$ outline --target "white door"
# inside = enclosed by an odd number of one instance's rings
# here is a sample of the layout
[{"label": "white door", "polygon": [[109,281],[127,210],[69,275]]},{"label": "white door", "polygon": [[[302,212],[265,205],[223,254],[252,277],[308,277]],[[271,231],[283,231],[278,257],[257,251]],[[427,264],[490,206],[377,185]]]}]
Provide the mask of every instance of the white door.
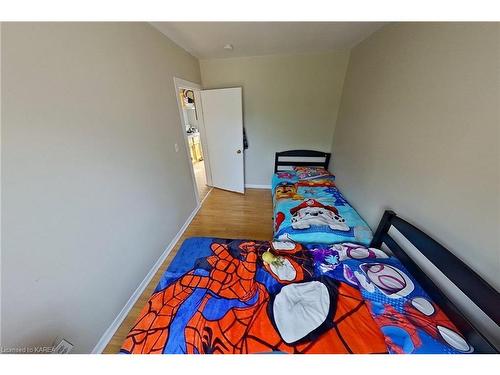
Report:
[{"label": "white door", "polygon": [[243,140],[242,95],[242,88],[228,88],[226,89],[201,90],[201,98],[204,124],[207,144],[209,152],[209,160],[211,169],[212,181],[212,185],[215,187],[235,192],[244,193],[244,173]]}]

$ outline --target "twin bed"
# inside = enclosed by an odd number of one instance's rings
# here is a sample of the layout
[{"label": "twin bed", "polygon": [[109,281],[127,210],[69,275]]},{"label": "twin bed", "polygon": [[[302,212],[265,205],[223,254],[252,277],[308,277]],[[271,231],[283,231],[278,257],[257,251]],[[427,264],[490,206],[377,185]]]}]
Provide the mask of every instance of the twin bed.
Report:
[{"label": "twin bed", "polygon": [[[238,240],[201,237],[187,239],[166,271],[123,344],[122,353],[292,353],[496,353],[498,348],[499,294],[473,271],[446,249],[415,227],[387,210],[374,234],[335,186],[335,179],[327,170],[330,154],[302,149],[277,153],[272,187],[274,212],[274,239],[270,241]],[[497,332],[484,332],[469,321],[453,301],[448,298],[443,285],[438,285],[421,268],[422,258],[430,261],[449,283],[463,291]],[[392,229],[404,237],[412,249],[411,253],[392,237]]]},{"label": "twin bed", "polygon": [[[335,184],[335,177],[327,171],[330,154],[315,151],[301,150],[294,150],[277,153],[275,161],[275,171],[272,182],[274,218],[274,239],[284,241],[292,241],[302,243],[317,243],[332,244],[344,242],[355,242],[367,246],[371,243],[372,233],[369,227],[345,199]],[[300,161],[296,161],[298,157]]]}]

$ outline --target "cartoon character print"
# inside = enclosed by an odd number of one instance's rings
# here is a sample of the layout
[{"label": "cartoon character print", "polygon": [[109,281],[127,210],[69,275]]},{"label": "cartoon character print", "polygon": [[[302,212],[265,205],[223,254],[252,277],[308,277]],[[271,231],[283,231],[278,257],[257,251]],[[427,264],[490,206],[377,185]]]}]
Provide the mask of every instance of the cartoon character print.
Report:
[{"label": "cartoon character print", "polygon": [[315,167],[305,167],[296,166],[294,169],[299,179],[305,179],[303,180],[314,178],[331,175],[330,174],[325,168]]},{"label": "cartoon character print", "polygon": [[[379,325],[385,334],[385,340],[390,352],[398,354],[411,353],[420,347],[422,343],[415,326],[409,321],[405,315],[400,313],[392,305],[384,304],[381,313],[374,316],[375,320]],[[397,337],[400,340],[396,340]]]},{"label": "cartoon character print", "polygon": [[297,184],[287,182],[283,182],[279,184],[278,184],[275,190],[275,197],[277,200],[284,199],[302,200],[303,198],[302,196],[297,193]]},{"label": "cartoon character print", "polygon": [[388,255],[381,250],[371,247],[367,247],[359,245],[354,243],[345,242],[341,244],[336,244],[332,245],[332,249],[334,249],[339,252],[340,260],[342,261],[348,259],[355,259],[359,260],[364,259],[387,259]]},{"label": "cartoon character print", "polygon": [[295,173],[287,172],[277,172],[276,174],[279,179],[291,179],[295,177],[296,176]]},{"label": "cartoon character print", "polygon": [[308,255],[300,244],[286,241],[273,241],[270,248],[265,252],[261,256],[264,268],[270,273],[272,277],[282,284],[287,284],[304,280],[313,276],[314,270],[313,259]]},{"label": "cartoon character print", "polygon": [[[424,339],[423,332],[438,342],[453,350],[464,353],[469,353],[473,351],[473,347],[467,342],[456,327],[439,307],[426,296],[421,294],[412,279],[401,269],[394,265],[375,261],[373,262],[359,264],[358,271],[346,270],[347,265],[344,265],[344,278],[353,284],[358,284],[366,293],[381,293],[371,297],[370,309],[374,312],[375,321],[379,324],[386,337],[387,345],[392,353],[411,353],[419,350]],[[356,246],[355,244],[334,245],[342,252],[346,251],[340,258],[361,259],[379,259],[388,257],[381,250]],[[443,349],[437,349],[440,353]],[[428,348],[424,350],[434,350]]]},{"label": "cartoon character print", "polygon": [[[384,340],[376,324],[373,320],[359,291],[349,285],[326,278],[307,280],[299,276],[294,283],[284,284],[276,294],[270,294],[263,283],[257,282],[255,277],[262,254],[271,248],[266,243],[242,242],[238,245],[239,255],[227,244],[215,242],[211,245],[213,254],[197,264],[208,264],[210,272],[208,276],[197,275],[193,269],[164,289],[153,294],[123,344],[122,353],[162,353],[169,341],[172,326],[176,325],[178,312],[196,291],[202,289],[207,290],[182,330],[186,353],[256,353],[278,351],[289,353],[348,353],[387,352]],[[306,275],[296,258],[292,259],[289,253],[279,255],[295,262],[289,262],[296,270],[298,275]],[[222,314],[212,317],[214,304],[223,304]],[[364,327],[362,339],[355,331],[361,321]],[[185,319],[185,313],[178,319]]]},{"label": "cartoon character print", "polygon": [[324,192],[331,195],[335,200],[335,205],[338,206],[344,206],[348,204],[348,203],[337,188],[334,185],[333,187],[329,187],[325,188]]},{"label": "cartoon character print", "polygon": [[422,339],[419,333],[419,328],[436,340],[462,353],[471,353],[473,349],[459,332],[455,326],[439,308],[431,301],[423,297],[415,297],[405,302],[402,314],[389,304],[384,304],[379,315],[375,315],[375,320],[380,326],[385,335],[385,339],[390,352],[399,354],[406,353],[412,353],[419,349],[422,345]]},{"label": "cartoon character print", "polygon": [[285,216],[283,212],[277,212],[276,217],[275,215],[275,220],[274,227],[275,233],[277,233],[281,225],[285,219]]},{"label": "cartoon character print", "polygon": [[345,224],[345,219],[341,216],[336,208],[332,206],[324,205],[314,199],[310,199],[303,202],[290,210],[292,217],[291,221],[293,229],[307,229],[313,226],[322,226],[327,225],[331,230],[349,231],[349,226]]},{"label": "cartoon character print", "polygon": [[303,180],[299,180],[297,184],[298,186],[313,187],[336,187],[335,183],[332,179],[324,178],[317,178],[319,179]]},{"label": "cartoon character print", "polygon": [[303,188],[302,193],[304,197],[311,198],[315,198],[313,197],[317,196],[317,192],[315,188]]},{"label": "cartoon character print", "polygon": [[310,249],[313,256],[314,262],[319,268],[320,273],[325,273],[329,271],[332,271],[340,265],[340,255],[338,251],[332,248],[326,248],[317,247]]},{"label": "cartoon character print", "polygon": [[[161,354],[169,337],[170,325],[180,307],[197,288],[205,289],[222,298],[237,299],[244,302],[249,300],[257,291],[259,287],[253,280],[256,268],[257,255],[254,249],[255,243],[241,243],[241,249],[253,248],[252,252],[247,250],[244,260],[234,258],[228,251],[227,245],[215,243],[211,246],[213,255],[205,259],[211,268],[209,276],[196,275],[194,270],[187,273],[174,283],[159,292],[154,293],[142,311],[139,318],[127,337],[122,347],[122,352],[133,353],[140,353]],[[188,351],[198,345],[202,346],[197,350],[210,352],[217,349],[207,342],[200,343],[198,335],[187,335],[187,343]],[[185,330],[196,328],[188,325]],[[206,297],[202,305],[207,303]]]},{"label": "cartoon character print", "polygon": [[415,297],[405,302],[404,311],[409,321],[435,339],[461,352],[468,353],[473,351],[472,347],[459,332],[455,325],[451,322],[441,309],[433,302],[426,298],[422,297]]},{"label": "cartoon character print", "polygon": [[374,292],[375,287],[388,298],[398,299],[407,296],[414,291],[415,287],[413,282],[404,272],[393,266],[382,263],[366,263],[359,265],[368,283],[365,284],[363,275],[358,273],[356,274],[359,278],[361,284],[367,291]]}]

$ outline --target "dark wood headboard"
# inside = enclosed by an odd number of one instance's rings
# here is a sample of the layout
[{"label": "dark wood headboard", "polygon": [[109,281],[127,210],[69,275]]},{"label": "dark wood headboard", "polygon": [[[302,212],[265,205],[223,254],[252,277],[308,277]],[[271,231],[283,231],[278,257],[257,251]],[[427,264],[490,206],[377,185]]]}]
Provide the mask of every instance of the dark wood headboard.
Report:
[{"label": "dark wood headboard", "polygon": [[[491,338],[487,338],[479,329],[477,323],[473,324],[465,315],[457,305],[456,287],[469,299],[464,301],[469,305],[474,304],[479,308],[482,315],[481,321],[491,319],[491,324],[500,326],[500,294],[474,271],[447,249],[418,228],[397,216],[394,212],[387,210],[384,214],[378,226],[371,244],[372,247],[380,248],[383,243],[403,264],[421,285],[433,300],[448,316],[459,329],[477,353],[498,353],[500,349]],[[423,270],[428,262],[432,263],[432,274]],[[397,236],[396,241],[389,233],[390,228],[395,227]],[[450,291],[446,293],[445,288],[455,290],[454,302],[449,298],[454,296]],[[405,250],[399,245],[406,243]],[[436,282],[440,283],[439,287]]]},{"label": "dark wood headboard", "polygon": [[[325,152],[309,150],[287,150],[289,151],[276,152],[275,156],[275,160],[274,173],[278,171],[280,166],[299,166],[322,167],[328,169],[331,154]],[[280,160],[282,159],[289,159],[287,160]],[[293,158],[295,160],[289,160]]]}]

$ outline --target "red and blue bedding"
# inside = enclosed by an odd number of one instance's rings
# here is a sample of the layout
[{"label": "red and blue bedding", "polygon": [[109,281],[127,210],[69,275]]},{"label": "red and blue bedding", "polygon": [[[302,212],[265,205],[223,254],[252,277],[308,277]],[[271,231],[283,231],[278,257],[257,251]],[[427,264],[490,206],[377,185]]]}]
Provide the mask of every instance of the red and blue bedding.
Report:
[{"label": "red and blue bedding", "polygon": [[454,326],[428,297],[397,260],[387,257],[382,251],[349,244],[332,246],[314,245],[305,246],[295,243],[231,240],[208,238],[190,238],[184,242],[127,337],[121,349],[121,353],[265,353],[272,352],[295,353],[446,353],[468,352],[472,350]]}]

